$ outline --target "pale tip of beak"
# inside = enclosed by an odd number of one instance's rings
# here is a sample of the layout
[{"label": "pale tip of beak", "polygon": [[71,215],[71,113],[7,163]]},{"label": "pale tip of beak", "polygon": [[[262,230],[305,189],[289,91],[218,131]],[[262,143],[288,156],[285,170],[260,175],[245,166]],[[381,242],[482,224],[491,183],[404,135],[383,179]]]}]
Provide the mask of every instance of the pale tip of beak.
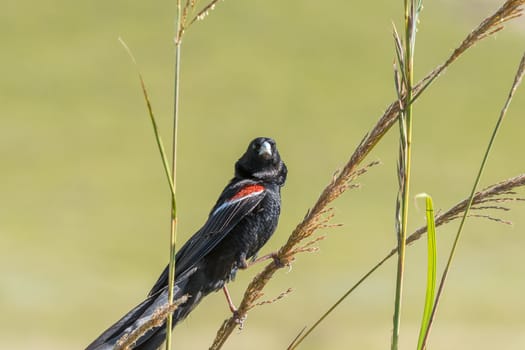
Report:
[{"label": "pale tip of beak", "polygon": [[272,149],[271,145],[268,141],[264,141],[261,145],[258,155],[266,157],[271,157],[272,155]]}]

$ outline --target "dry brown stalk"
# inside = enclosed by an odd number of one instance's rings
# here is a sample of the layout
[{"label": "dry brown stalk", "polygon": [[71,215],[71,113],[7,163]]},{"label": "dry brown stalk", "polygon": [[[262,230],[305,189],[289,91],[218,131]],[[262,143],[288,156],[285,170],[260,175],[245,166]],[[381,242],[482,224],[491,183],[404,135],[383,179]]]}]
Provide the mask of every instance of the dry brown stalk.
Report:
[{"label": "dry brown stalk", "polygon": [[[473,205],[480,209],[480,204],[487,203],[506,203],[514,201],[525,201],[525,199],[517,197],[513,190],[521,186],[525,186],[525,173],[488,187],[483,190],[476,193],[474,198]],[[304,327],[287,348],[289,350],[295,349],[323,320],[345,300],[347,296],[360,286],[366,279],[387,261],[397,253],[397,247],[391,250],[384,258],[377,263],[366,273],[343,295],[309,328]],[[440,226],[453,220],[460,218],[462,213],[466,210],[469,201],[468,197],[444,213],[435,216],[435,223],[436,227]],[[427,226],[421,226],[407,238],[406,243],[408,245],[421,238],[427,231]],[[482,217],[508,224],[503,220],[497,219],[484,215]],[[491,209],[502,209],[507,210],[508,208],[497,206]]]},{"label": "dry brown stalk", "polygon": [[186,0],[182,8],[180,25],[177,30],[177,34],[175,39],[175,43],[178,44],[182,41],[182,38],[185,32],[195,21],[204,19],[215,7],[220,0],[212,0],[199,10],[195,16],[192,15],[197,9],[197,0]]},{"label": "dry brown stalk", "polygon": [[[514,201],[523,201],[523,198],[513,197],[496,197],[505,194],[516,195],[511,191],[516,188],[525,185],[525,174],[521,174],[517,176],[488,187],[476,193],[473,200],[473,205],[472,209],[481,208],[479,205],[485,203],[498,203]],[[459,217],[465,210],[468,203],[468,197],[444,213],[437,215],[435,219],[436,227],[446,223]],[[407,244],[410,244],[419,239],[426,231],[426,226],[424,226],[419,228],[407,238]],[[495,206],[491,209],[502,210],[508,209],[500,206]],[[395,252],[396,248],[392,251]]]},{"label": "dry brown stalk", "polygon": [[161,307],[154,312],[150,319],[130,333],[125,334],[116,342],[115,350],[130,350],[139,338],[151,329],[162,326],[166,319],[169,314],[174,312],[178,307],[180,305],[187,301],[188,297],[187,295],[183,295],[183,296],[175,301],[171,304],[167,304]]},{"label": "dry brown stalk", "polygon": [[219,349],[224,343],[229,335],[246,316],[248,311],[256,305],[259,298],[263,296],[262,290],[274,274],[280,267],[291,264],[294,259],[295,254],[302,252],[307,252],[315,249],[310,242],[300,246],[299,245],[305,238],[309,237],[317,230],[331,226],[327,223],[333,216],[331,208],[327,208],[327,205],[343,193],[351,185],[348,183],[366,172],[370,167],[379,164],[375,161],[363,168],[349,173],[347,166],[334,177],[332,181],[323,192],[315,206],[307,213],[304,220],[298,225],[289,238],[287,243],[277,252],[277,260],[281,263],[277,265],[275,261],[267,265],[263,271],[256,275],[245,291],[243,299],[235,315],[225,321],[217,333],[217,337],[212,345],[210,349]]},{"label": "dry brown stalk", "polygon": [[288,290],[282,292],[277,296],[272,299],[259,302],[256,304],[252,306],[252,308],[258,306],[270,304],[274,303],[279,300],[285,297],[293,291],[291,288],[286,289]]},{"label": "dry brown stalk", "polygon": [[195,21],[202,20],[209,14],[209,12],[213,10],[218,2],[220,1],[218,0],[212,0],[212,1],[199,11],[197,15],[190,21],[189,25],[193,24]]},{"label": "dry brown stalk", "polygon": [[[282,265],[289,265],[294,259],[294,255],[302,251],[296,247],[305,239],[309,237],[318,229],[326,226],[331,216],[331,209],[327,206],[349,188],[349,183],[354,180],[372,164],[362,169],[358,169],[361,163],[396,121],[401,109],[398,99],[388,106],[385,112],[374,127],[362,140],[344,167],[335,176],[323,191],[315,204],[308,212],[305,217],[296,227],[285,244],[279,249],[277,256]],[[463,53],[479,41],[502,29],[505,22],[522,15],[522,6],[525,0],[507,0],[495,13],[487,18],[463,40],[459,47],[455,49],[450,57],[442,64],[433,70],[413,88],[414,100],[452,63],[458,59]],[[219,329],[210,349],[220,349],[236,327],[239,319],[244,319],[248,312],[262,295],[262,290],[280,266],[274,261],[266,266],[260,273],[256,275],[245,291],[243,299],[236,314],[224,321]]]},{"label": "dry brown stalk", "polygon": [[483,39],[503,29],[504,27],[504,23],[519,17],[523,14],[523,10],[522,6],[525,4],[525,0],[507,0],[496,12],[482,21],[462,42],[453,52],[445,62],[437,67],[418,83],[414,90],[414,99],[417,99],[422,92],[452,63],[460,57],[464,52]]}]

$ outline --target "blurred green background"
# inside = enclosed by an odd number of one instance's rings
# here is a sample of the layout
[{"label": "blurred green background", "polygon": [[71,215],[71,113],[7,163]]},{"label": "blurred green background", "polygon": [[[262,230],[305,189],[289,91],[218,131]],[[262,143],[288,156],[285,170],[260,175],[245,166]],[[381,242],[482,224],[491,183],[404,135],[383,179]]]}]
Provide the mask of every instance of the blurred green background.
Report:
[{"label": "blurred green background", "polygon": [[[172,101],[174,1],[49,1],[3,0],[0,14],[1,60],[0,197],[0,349],[82,349],[102,331],[143,298],[168,260],[169,202],[168,191],[135,70],[117,39],[121,35],[132,49],[143,73],[167,146],[170,139]],[[394,54],[391,32],[392,20],[400,24],[402,2],[241,1],[227,0],[188,31],[183,46],[182,87],[178,176],[179,242],[184,242],[204,221],[217,196],[232,175],[233,164],[254,136],[274,136],[290,172],[283,192],[283,211],[278,231],[262,253],[280,246],[330,179],[395,96],[392,69]],[[303,326],[311,323],[396,243],[393,231],[396,190],[397,135],[390,133],[369,157],[383,162],[360,180],[362,188],[347,193],[334,204],[337,222],[345,226],[327,231],[319,253],[299,256],[291,271],[280,271],[265,291],[269,299],[289,287],[295,291],[283,301],[251,311],[243,332],[232,335],[225,349],[283,349]],[[436,207],[446,209],[468,194],[491,131],[507,93],[524,46],[525,21],[518,18],[502,32],[476,46],[450,68],[416,104],[415,113],[412,193],[426,192],[433,195]],[[511,227],[478,219],[468,221],[430,340],[431,348],[525,349],[524,207],[523,203],[502,217],[515,223]],[[395,261],[389,262],[352,295],[304,344],[303,349],[381,349],[389,348],[395,279]],[[465,35],[498,6],[498,0],[424,1],[416,52],[416,80],[442,62]],[[520,88],[493,151],[482,185],[488,185],[524,171],[525,90]],[[415,348],[422,310],[426,262],[424,241],[409,248],[400,344],[403,349]],[[216,331],[229,312],[221,292],[210,296],[175,330],[175,349],[203,349],[210,345]],[[439,263],[443,267],[457,222],[438,231]],[[229,289],[238,302],[246,285],[260,267],[241,273]],[[410,228],[416,228],[424,222],[423,203],[411,210]]]}]

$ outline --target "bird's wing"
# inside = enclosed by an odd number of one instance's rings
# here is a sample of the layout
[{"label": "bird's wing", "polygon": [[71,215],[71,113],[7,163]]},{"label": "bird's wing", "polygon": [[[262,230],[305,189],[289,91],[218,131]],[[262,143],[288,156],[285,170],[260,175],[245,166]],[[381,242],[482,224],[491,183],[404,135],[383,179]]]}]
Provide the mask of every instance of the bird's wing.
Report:
[{"label": "bird's wing", "polygon": [[[221,242],[228,233],[260,203],[266,194],[266,190],[264,186],[253,182],[248,183],[236,188],[235,191],[226,191],[221,198],[230,192],[224,201],[220,200],[211,213],[203,227],[192,236],[176,254],[176,268],[175,275],[177,279],[184,278],[184,275],[199,261]],[[168,268],[167,266],[149,293],[150,297],[167,286],[168,282]]]}]

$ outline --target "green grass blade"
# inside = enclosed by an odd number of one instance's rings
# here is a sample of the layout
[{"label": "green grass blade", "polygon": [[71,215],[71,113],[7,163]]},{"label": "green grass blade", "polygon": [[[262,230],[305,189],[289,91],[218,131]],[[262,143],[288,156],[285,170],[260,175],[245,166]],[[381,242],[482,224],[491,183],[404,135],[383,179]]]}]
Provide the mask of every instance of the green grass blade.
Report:
[{"label": "green grass blade", "polygon": [[428,259],[427,268],[427,280],[425,301],[423,314],[419,336],[417,350],[423,350],[424,337],[429,324],[434,300],[436,281],[437,258],[436,237],[435,217],[434,216],[433,202],[431,196],[423,194],[416,197],[425,197],[426,201],[427,238],[427,246],[428,250],[427,255]]},{"label": "green grass blade", "polygon": [[[151,104],[142,75],[139,70],[138,73],[143,94],[147,107],[155,138],[161,157],[164,169],[170,189],[171,197],[171,221],[170,244],[169,273],[168,291],[168,302],[170,306],[173,302],[173,291],[175,264],[176,240],[176,231],[177,215],[175,190],[176,154],[176,149],[177,145],[176,138],[178,115],[177,111],[178,101],[178,69],[176,75],[176,93],[174,130],[172,171],[171,172],[169,163],[158,128]],[[171,335],[172,313],[168,313],[167,317],[166,326],[168,329],[166,339],[166,349],[171,348]],[[136,61],[131,51],[122,38],[119,38],[119,40],[126,50],[136,67],[137,65]],[[178,66],[180,63],[180,51],[176,58]]]},{"label": "green grass blade", "polygon": [[517,89],[520,84],[525,73],[525,52],[522,57],[510,91],[494,128],[486,150],[483,157],[482,161],[471,191],[466,209],[463,215],[450,252],[448,260],[440,281],[433,307],[428,327],[425,333],[423,347],[425,347],[429,336],[430,331],[444,287],[461,235],[465,223],[474,200],[474,196],[487,162],[496,137],[504,119],[509,106]]},{"label": "green grass blade", "polygon": [[[158,128],[152,107],[142,75],[139,70],[138,72],[139,80],[148,111],[148,112],[153,129],[155,138],[161,157],[163,165],[164,170],[167,178],[170,189],[172,199],[174,200],[175,196],[175,190],[173,181],[168,160]],[[122,38],[119,37],[118,39],[130,57],[136,68],[138,66],[136,61],[130,49]]]}]

